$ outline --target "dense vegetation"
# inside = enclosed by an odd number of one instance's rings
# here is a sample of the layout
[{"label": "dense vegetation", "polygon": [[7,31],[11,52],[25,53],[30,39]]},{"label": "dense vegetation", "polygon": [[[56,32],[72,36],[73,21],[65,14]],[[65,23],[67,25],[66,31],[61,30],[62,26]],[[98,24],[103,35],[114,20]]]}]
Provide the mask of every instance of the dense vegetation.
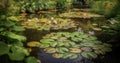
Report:
[{"label": "dense vegetation", "polygon": [[[82,56],[89,59],[93,58],[97,58],[97,56],[99,56],[103,55],[107,52],[111,51],[111,43],[114,49],[114,47],[119,47],[120,45],[119,41],[120,33],[120,6],[120,0],[0,0],[0,63],[40,63],[40,61],[36,57],[31,55],[32,48],[36,47],[41,49],[46,53],[52,54],[53,57],[58,58],[63,58],[74,59],[78,57],[78,56]],[[91,32],[87,33],[88,31],[81,30],[80,25],[77,21],[73,20],[76,19],[86,19],[90,20],[93,17],[97,17],[104,17],[108,19],[104,19],[102,20],[106,23],[104,24],[92,24],[95,26],[89,25],[88,25],[90,31]],[[24,31],[28,30],[29,29],[36,30],[41,32],[41,37],[38,39],[41,41],[33,41],[26,43],[27,42],[29,38],[28,37],[24,35]],[[98,40],[97,38],[91,30],[98,30],[94,32],[99,32]],[[48,18],[48,14],[52,13],[53,11],[56,15],[49,15],[49,17]],[[100,14],[100,15],[92,15],[92,13]],[[73,11],[74,7],[80,10],[75,10]],[[85,6],[85,11],[80,8],[84,8]],[[94,26],[98,27],[100,28],[94,28]],[[41,18],[41,15],[45,15],[43,16]],[[73,29],[72,30],[72,31],[69,30]],[[96,21],[97,23],[97,18]]]}]

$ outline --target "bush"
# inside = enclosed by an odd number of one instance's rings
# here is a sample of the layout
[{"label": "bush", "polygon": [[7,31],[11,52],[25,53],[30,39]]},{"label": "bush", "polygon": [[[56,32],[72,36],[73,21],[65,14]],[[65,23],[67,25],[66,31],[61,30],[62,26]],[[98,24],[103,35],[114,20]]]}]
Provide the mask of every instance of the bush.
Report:
[{"label": "bush", "polygon": [[[91,1],[90,5],[91,9],[92,12],[101,14],[107,16],[105,17],[110,17],[115,16],[113,15],[117,12],[115,12],[116,2],[118,1],[114,0],[116,1],[108,0],[106,1],[100,0],[96,1]],[[114,13],[113,11],[114,9]]]}]

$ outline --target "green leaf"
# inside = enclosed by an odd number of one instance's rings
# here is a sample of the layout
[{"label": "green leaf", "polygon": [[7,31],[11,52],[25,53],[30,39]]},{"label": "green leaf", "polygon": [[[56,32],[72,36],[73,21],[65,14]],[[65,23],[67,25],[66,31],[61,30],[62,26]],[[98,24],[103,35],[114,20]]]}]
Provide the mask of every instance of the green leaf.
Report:
[{"label": "green leaf", "polygon": [[22,53],[27,56],[29,55],[29,50],[24,48],[24,47],[13,45],[11,45],[11,51],[14,53],[18,53],[16,52]]},{"label": "green leaf", "polygon": [[38,59],[34,58],[36,57],[29,57],[26,59],[26,63],[38,63],[42,63],[40,61],[38,62]]},{"label": "green leaf", "polygon": [[24,44],[20,41],[16,42],[14,42],[14,45],[22,47],[23,45]]},{"label": "green leaf", "polygon": [[81,55],[86,58],[97,58],[97,54],[93,52],[82,52]]},{"label": "green leaf", "polygon": [[58,42],[57,46],[59,47],[64,46],[64,42]]},{"label": "green leaf", "polygon": [[25,55],[24,53],[18,52],[13,52],[15,53],[10,53],[8,54],[10,59],[13,60],[20,61],[24,59]]},{"label": "green leaf", "polygon": [[27,38],[21,35],[18,35],[12,32],[8,32],[7,35],[9,38],[15,39],[21,41],[27,40],[25,39]]},{"label": "green leaf", "polygon": [[67,53],[63,54],[62,58],[66,58],[64,59],[71,57],[73,55],[70,53]]},{"label": "green leaf", "polygon": [[0,32],[6,29],[4,28],[0,28]]},{"label": "green leaf", "polygon": [[8,53],[9,52],[9,48],[8,45],[3,42],[0,41],[0,56]]},{"label": "green leaf", "polygon": [[51,42],[50,45],[52,47],[56,47],[58,43],[56,42]]},{"label": "green leaf", "polygon": [[42,44],[41,43],[40,48],[46,48],[50,46],[49,44]]},{"label": "green leaf", "polygon": [[32,42],[27,42],[27,46],[30,47],[39,47],[40,46],[40,42],[34,41],[30,41]]},{"label": "green leaf", "polygon": [[70,42],[68,43],[72,46],[75,46],[77,44],[74,42]]},{"label": "green leaf", "polygon": [[78,57],[78,55],[76,54],[72,54],[72,56],[68,58],[73,59],[74,59]]},{"label": "green leaf", "polygon": [[9,20],[14,21],[19,21],[15,16],[11,16],[7,18],[8,22]]},{"label": "green leaf", "polygon": [[78,37],[79,36],[79,32],[73,32],[71,35],[71,37]]},{"label": "green leaf", "polygon": [[5,27],[10,27],[15,25],[15,23],[11,21],[3,21],[5,22],[1,22],[0,25],[7,26]]},{"label": "green leaf", "polygon": [[70,42],[64,42],[64,46],[67,47],[72,46],[68,43]]},{"label": "green leaf", "polygon": [[41,39],[40,42],[43,43],[49,44],[50,43],[54,41],[53,39]]},{"label": "green leaf", "polygon": [[20,26],[13,26],[12,30],[17,31],[24,31],[25,29]]},{"label": "green leaf", "polygon": [[75,42],[80,42],[80,38],[74,37],[72,37],[71,40]]},{"label": "green leaf", "polygon": [[64,47],[61,47],[56,49],[58,53],[64,53],[69,51],[70,50]]}]

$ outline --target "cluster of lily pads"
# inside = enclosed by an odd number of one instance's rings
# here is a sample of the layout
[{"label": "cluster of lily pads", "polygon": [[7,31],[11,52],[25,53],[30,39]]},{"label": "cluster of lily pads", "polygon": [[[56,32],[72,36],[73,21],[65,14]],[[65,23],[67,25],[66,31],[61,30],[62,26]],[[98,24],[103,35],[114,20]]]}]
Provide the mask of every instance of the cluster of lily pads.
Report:
[{"label": "cluster of lily pads", "polygon": [[95,58],[99,55],[102,55],[106,53],[107,52],[111,51],[111,45],[104,43],[103,44],[100,40],[99,42],[95,36],[92,36],[88,34],[86,34],[82,32],[71,32],[73,33],[67,32],[52,32],[54,33],[47,34],[47,35],[43,37],[44,38],[40,40],[40,48],[42,48],[44,52],[49,53],[47,54],[52,54],[53,57],[58,58],[64,58],[73,59],[78,58],[79,54],[80,55],[86,58]]},{"label": "cluster of lily pads", "polygon": [[67,29],[76,27],[75,23],[69,19],[56,18],[52,18],[48,19],[49,18],[45,18],[37,19],[39,18],[34,18],[32,19],[28,19],[28,20],[21,23],[21,24],[24,28],[31,29],[44,30],[54,30],[63,29]]},{"label": "cluster of lily pads", "polygon": [[67,13],[63,13],[58,16],[62,17],[73,18],[88,18],[97,17],[101,17],[103,16],[91,13],[85,12],[81,12],[80,10],[77,12],[73,12]]}]

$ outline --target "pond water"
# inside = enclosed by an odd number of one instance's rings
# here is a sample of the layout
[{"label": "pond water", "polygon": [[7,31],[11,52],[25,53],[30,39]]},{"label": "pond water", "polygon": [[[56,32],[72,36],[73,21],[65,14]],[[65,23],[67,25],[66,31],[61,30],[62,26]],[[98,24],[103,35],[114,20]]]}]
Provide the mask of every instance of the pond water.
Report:
[{"label": "pond water", "polygon": [[[26,37],[27,35],[27,42],[34,41],[40,41],[41,38],[45,35],[52,32],[56,32],[60,31],[58,32],[62,31],[63,33],[63,31],[67,32],[65,31],[69,32],[80,31],[78,32],[84,31],[82,32],[88,33],[92,35],[96,35],[98,38],[100,34],[98,33],[100,33],[102,29],[101,26],[104,26],[102,25],[109,23],[107,22],[106,22],[104,17],[100,15],[91,14],[87,13],[80,12],[80,15],[77,8],[77,12],[76,10],[74,10],[78,16],[76,15],[77,16],[73,15],[73,16],[68,13],[69,14],[59,14],[61,19],[62,18],[68,18],[75,22],[77,25],[77,27],[76,28],[72,28],[65,30],[60,29],[58,30],[53,30],[45,31],[45,30],[43,31],[35,29],[26,29],[25,34]],[[41,49],[34,47],[36,48],[31,48],[34,50],[31,53],[31,55],[35,56],[39,59],[40,59],[42,63],[120,63],[119,58],[120,60],[120,53],[119,56],[116,52],[116,50],[107,54],[104,56],[98,57],[98,58],[93,60],[84,58],[81,58],[81,57],[77,59],[72,60],[66,59],[57,59],[52,57],[52,56],[41,51]],[[49,12],[51,13],[46,12],[48,13],[44,12],[40,12],[44,14],[41,15],[41,13],[39,17],[44,17],[45,19],[45,17],[49,18],[52,17],[56,17],[58,14],[56,14],[53,12],[54,13]],[[33,14],[32,18],[34,16]],[[108,38],[103,38],[106,39]],[[73,13],[74,15],[74,12]],[[83,17],[80,17],[81,16]],[[115,54],[117,55],[114,55]]]}]

